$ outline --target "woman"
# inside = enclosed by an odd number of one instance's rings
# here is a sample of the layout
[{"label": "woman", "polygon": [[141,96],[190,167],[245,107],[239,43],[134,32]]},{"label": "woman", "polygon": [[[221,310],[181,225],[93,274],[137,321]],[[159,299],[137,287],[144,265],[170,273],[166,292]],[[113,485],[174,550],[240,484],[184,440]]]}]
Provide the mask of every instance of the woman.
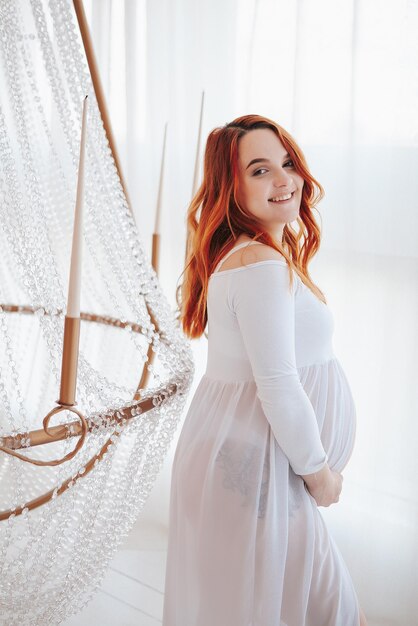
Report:
[{"label": "woman", "polygon": [[[332,346],[333,318],[324,296],[309,276],[308,263],[319,248],[320,232],[312,213],[315,200],[323,198],[323,189],[311,175],[301,149],[283,128],[267,118],[249,114],[210,132],[205,151],[204,180],[189,209],[190,250],[182,287],[181,320],[184,331],[191,338],[202,336],[208,323],[208,365],[189,407],[175,453],[171,483],[170,520],[163,626],[366,626],[347,567],[317,508],[338,502],[342,486],[342,472],[353,452],[356,424],[355,408],[349,385]],[[290,226],[297,220],[299,232]]]}]

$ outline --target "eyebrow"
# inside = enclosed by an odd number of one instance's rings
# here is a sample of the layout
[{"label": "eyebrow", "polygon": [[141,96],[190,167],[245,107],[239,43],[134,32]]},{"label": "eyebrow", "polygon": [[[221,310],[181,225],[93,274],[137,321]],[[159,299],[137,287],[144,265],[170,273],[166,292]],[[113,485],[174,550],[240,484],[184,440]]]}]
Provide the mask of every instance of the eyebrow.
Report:
[{"label": "eyebrow", "polygon": [[[246,168],[247,169],[252,165],[256,163],[263,162],[270,162],[270,160],[266,158],[258,158],[251,160],[250,163],[249,163]],[[287,158],[291,156],[287,153],[286,153],[283,158]]]}]

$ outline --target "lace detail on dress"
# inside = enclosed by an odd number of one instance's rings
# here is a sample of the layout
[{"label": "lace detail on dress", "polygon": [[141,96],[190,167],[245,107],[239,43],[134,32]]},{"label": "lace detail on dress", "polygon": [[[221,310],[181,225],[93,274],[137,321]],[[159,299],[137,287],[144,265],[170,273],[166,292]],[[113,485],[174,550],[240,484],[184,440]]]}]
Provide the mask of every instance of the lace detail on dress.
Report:
[{"label": "lace detail on dress", "polygon": [[[261,458],[264,451],[257,446],[252,444],[245,444],[227,439],[220,449],[215,460],[223,471],[224,475],[222,484],[225,488],[233,491],[237,491],[243,495],[242,506],[247,506],[254,502],[256,492],[259,481],[258,475],[261,462]],[[258,518],[263,518],[265,514],[270,471],[269,454],[268,450],[264,457],[262,477],[258,502]]]},{"label": "lace detail on dress", "polygon": [[[247,506],[254,501],[258,483],[261,486],[258,498],[258,519],[265,518],[270,477],[270,452],[267,448],[264,458],[261,482],[258,477],[263,450],[252,444],[245,444],[227,439],[220,449],[215,460],[223,471],[222,486],[243,495],[242,506]],[[306,498],[304,483],[300,476],[296,475],[289,465],[288,515],[292,518],[296,516],[304,498]]]}]

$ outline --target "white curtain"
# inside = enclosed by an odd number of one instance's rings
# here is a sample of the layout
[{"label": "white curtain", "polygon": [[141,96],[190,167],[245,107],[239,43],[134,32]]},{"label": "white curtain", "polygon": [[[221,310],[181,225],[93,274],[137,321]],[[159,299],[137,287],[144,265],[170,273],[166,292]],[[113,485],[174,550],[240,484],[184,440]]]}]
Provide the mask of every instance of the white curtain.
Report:
[{"label": "white curtain", "polygon": [[[357,439],[354,454],[344,473],[344,486],[339,504],[321,511],[345,558],[370,625],[411,626],[418,623],[418,489],[418,394],[417,390],[418,320],[418,2],[412,0],[190,0],[86,0],[85,4],[122,163],[139,228],[150,251],[165,122],[169,120],[162,227],[161,283],[174,307],[174,292],[183,266],[185,239],[185,214],[191,196],[201,94],[205,90],[202,151],[209,130],[247,112],[269,116],[290,131],[302,147],[314,175],[325,188],[326,196],[319,206],[322,222],[322,246],[311,267],[316,282],[325,292],[336,319],[334,347],[350,381],[357,408]],[[142,516],[167,531],[168,503],[174,440],[171,452]],[[194,342],[196,361],[195,389],[206,363],[206,339]]]}]

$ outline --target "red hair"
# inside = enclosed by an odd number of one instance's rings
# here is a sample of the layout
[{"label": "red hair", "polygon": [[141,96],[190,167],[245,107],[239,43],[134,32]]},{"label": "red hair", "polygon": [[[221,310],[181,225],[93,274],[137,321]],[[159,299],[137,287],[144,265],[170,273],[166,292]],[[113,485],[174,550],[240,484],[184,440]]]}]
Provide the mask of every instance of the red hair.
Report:
[{"label": "red hair", "polygon": [[[188,235],[186,264],[183,283],[177,288],[177,299],[182,327],[186,335],[191,338],[198,338],[204,333],[207,322],[207,294],[209,277],[222,257],[233,247],[238,236],[243,233],[279,251],[287,259],[290,275],[290,286],[293,282],[292,268],[320,300],[326,303],[325,295],[311,280],[308,270],[308,263],[318,250],[320,243],[320,231],[312,211],[324,195],[324,190],[310,173],[303,152],[286,130],[268,118],[256,115],[245,115],[222,127],[215,128],[208,136],[204,158],[204,172],[202,184],[189,205],[187,216]],[[293,161],[296,170],[304,179],[300,210],[297,220],[299,227],[298,233],[288,224],[284,225],[282,242],[278,243],[265,231],[257,219],[237,202],[238,170],[238,146],[240,138],[248,132],[258,128],[269,128],[277,135]],[[179,300],[179,290],[181,290],[181,304]]]}]

